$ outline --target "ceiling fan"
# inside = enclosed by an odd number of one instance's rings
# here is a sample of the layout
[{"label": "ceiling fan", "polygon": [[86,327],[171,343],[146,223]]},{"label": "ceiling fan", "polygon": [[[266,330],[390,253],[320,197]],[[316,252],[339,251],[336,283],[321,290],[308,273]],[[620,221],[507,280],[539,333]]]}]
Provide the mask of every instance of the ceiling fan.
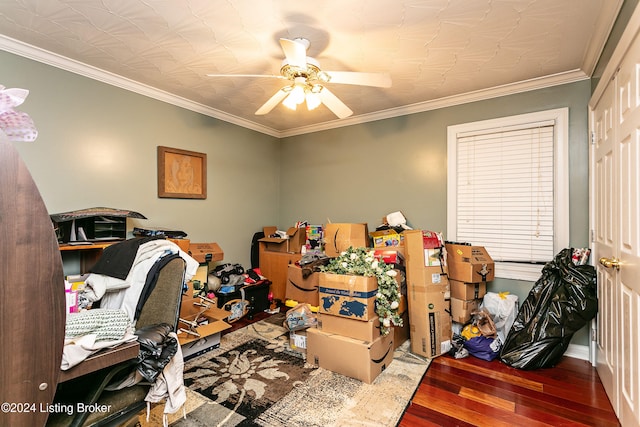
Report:
[{"label": "ceiling fan", "polygon": [[289,84],[280,89],[255,112],[256,115],[263,115],[268,113],[281,102],[287,107],[294,110],[301,104],[306,103],[308,109],[313,110],[322,103],[339,118],[344,118],[353,114],[352,110],[348,107],[326,87],[327,83],[358,85],[387,88],[391,86],[391,80],[389,75],[385,73],[375,73],[336,71],[323,71],[316,59],[307,56],[307,50],[310,44],[309,40],[302,38],[288,39],[280,38],[280,43],[285,56],[280,71],[280,75],[258,75],[244,74],[234,75],[206,74],[211,77],[233,76],[238,77],[268,77],[288,80]]}]

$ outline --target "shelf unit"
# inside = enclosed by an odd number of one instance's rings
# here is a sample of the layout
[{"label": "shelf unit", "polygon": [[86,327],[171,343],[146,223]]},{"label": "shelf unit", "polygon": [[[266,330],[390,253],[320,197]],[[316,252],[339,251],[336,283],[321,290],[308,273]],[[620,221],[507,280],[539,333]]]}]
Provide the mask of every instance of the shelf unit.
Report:
[{"label": "shelf unit", "polygon": [[59,247],[64,265],[65,254],[70,254],[77,255],[79,258],[80,271],[78,273],[82,274],[88,272],[96,263],[102,254],[103,249],[117,242],[118,241],[109,241],[109,242],[85,244],[60,244]]},{"label": "shelf unit", "polygon": [[106,216],[91,216],[57,223],[59,237],[60,241],[65,243],[73,241],[87,241],[94,242],[120,240],[126,240],[126,217]]}]

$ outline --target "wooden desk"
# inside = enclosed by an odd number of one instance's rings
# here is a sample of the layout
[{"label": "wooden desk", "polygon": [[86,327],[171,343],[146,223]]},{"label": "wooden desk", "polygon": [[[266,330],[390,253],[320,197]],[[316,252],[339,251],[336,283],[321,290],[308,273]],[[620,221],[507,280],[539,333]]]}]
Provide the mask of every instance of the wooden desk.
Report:
[{"label": "wooden desk", "polygon": [[59,244],[59,249],[62,251],[71,251],[88,250],[103,249],[111,245],[121,241],[109,241],[101,243],[81,244]]},{"label": "wooden desk", "polygon": [[137,358],[140,346],[138,341],[134,341],[121,344],[116,347],[102,350],[92,355],[77,365],[67,370],[60,370],[58,382],[61,383],[78,377],[107,367],[117,365],[117,364],[128,360]]},{"label": "wooden desk", "polygon": [[94,266],[102,254],[104,248],[121,241],[110,241],[98,243],[73,245],[69,244],[60,244],[59,249],[62,255],[66,253],[75,253],[79,254],[80,260],[80,273],[86,273]]}]

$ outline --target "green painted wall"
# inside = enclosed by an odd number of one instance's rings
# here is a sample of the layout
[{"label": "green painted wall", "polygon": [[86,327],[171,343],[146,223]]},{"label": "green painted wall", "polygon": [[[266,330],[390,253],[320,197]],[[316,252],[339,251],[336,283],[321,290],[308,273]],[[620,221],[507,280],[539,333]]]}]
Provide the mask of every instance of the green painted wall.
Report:
[{"label": "green painted wall", "polygon": [[564,107],[569,107],[570,125],[569,133],[571,230],[571,244],[581,246],[588,243],[588,116],[587,105],[590,94],[589,80],[581,82],[374,122],[283,139],[282,151],[280,227],[288,226],[299,220],[308,220],[313,223],[338,222],[367,222],[371,230],[379,225],[382,217],[388,213],[399,210],[403,212],[412,227],[446,232],[447,127],[456,124]]},{"label": "green painted wall", "polygon": [[[315,224],[330,222],[367,222],[370,230],[376,228],[385,214],[402,210],[411,227],[444,232],[446,238],[447,220],[447,127],[452,125],[563,107],[569,107],[570,244],[576,247],[588,247],[588,102],[590,95],[590,81],[579,82],[385,120],[283,139],[281,181],[282,206],[280,212],[280,227],[288,226],[299,220],[307,220]],[[488,286],[491,291],[510,291],[524,301],[533,283],[501,279],[497,279]],[[586,345],[589,332],[585,329],[574,336],[574,343]]]},{"label": "green painted wall", "polygon": [[[243,128],[5,52],[0,52],[0,85],[30,89],[29,97],[20,108],[32,116],[40,134],[34,143],[14,143],[33,176],[50,213],[101,206],[134,210],[143,213],[149,220],[129,220],[129,226],[154,227],[184,230],[193,242],[217,242],[225,253],[225,261],[250,265],[250,238],[265,225],[277,222],[279,207],[275,201],[279,198],[280,140]],[[163,199],[157,197],[157,146],[168,146],[207,154],[208,196],[206,200]]]}]

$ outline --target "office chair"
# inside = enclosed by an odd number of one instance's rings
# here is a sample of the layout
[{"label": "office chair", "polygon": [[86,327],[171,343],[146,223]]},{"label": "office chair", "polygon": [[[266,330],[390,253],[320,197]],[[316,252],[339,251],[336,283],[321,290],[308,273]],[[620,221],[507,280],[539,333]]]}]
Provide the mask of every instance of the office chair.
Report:
[{"label": "office chair", "polygon": [[[136,368],[136,360],[131,360],[102,371],[70,381],[60,386],[66,390],[76,390],[80,397],[85,396],[83,400],[87,403],[96,403],[100,405],[109,405],[109,412],[87,412],[75,414],[73,418],[63,414],[54,414],[50,416],[47,425],[52,427],[107,426],[117,426],[137,415],[146,405],[145,398],[150,386],[138,384],[115,391],[103,390],[116,376],[126,374]],[[136,323],[136,330],[151,325],[166,323],[172,326],[173,330],[177,329],[185,272],[185,261],[178,256],[174,256],[159,270],[155,286],[142,307]],[[92,383],[97,385],[88,396],[82,394],[83,388],[91,387]],[[64,399],[71,402],[75,393],[72,393]]]}]

